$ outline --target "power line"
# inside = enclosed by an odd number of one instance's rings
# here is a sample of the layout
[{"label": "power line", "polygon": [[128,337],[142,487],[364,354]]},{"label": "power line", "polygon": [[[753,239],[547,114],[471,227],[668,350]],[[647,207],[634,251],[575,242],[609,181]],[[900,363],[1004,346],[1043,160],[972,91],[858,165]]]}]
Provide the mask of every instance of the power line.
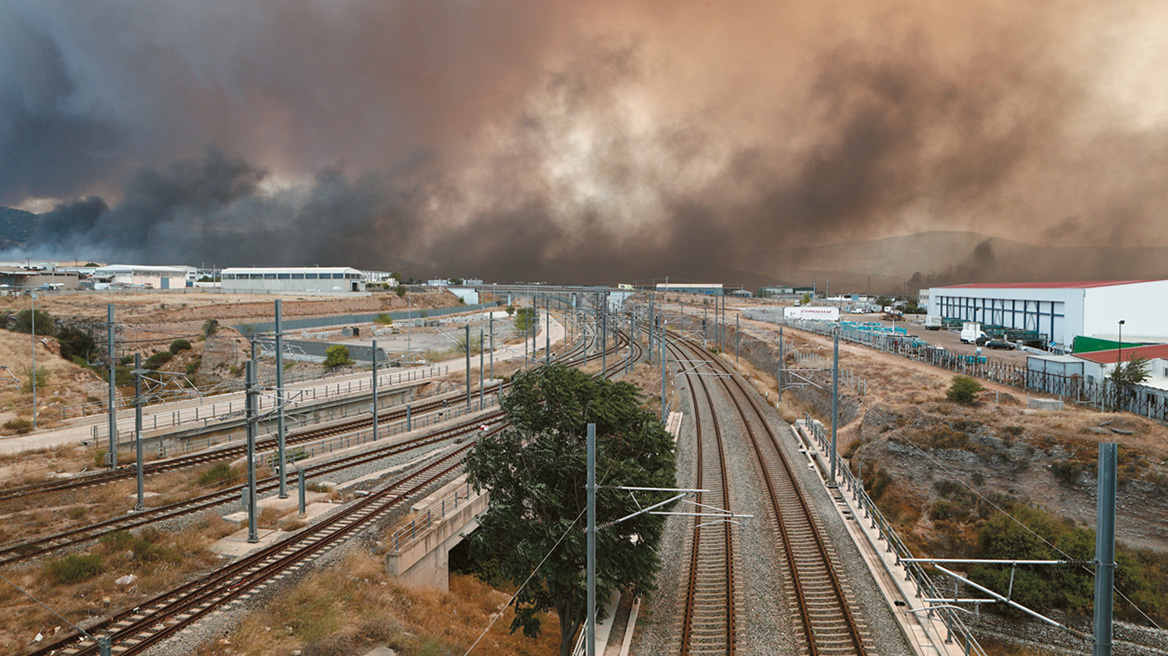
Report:
[{"label": "power line", "polygon": [[[1027,531],[1068,560],[1076,560],[1056,545],[1007,511],[963,480],[958,474],[936,459],[906,437],[900,435],[897,440],[909,446],[919,452],[941,469],[953,476],[953,480],[957,481],[975,495]],[[1113,590],[1130,605],[1156,629],[1163,630],[1147,613],[1117,587],[1113,585]],[[1089,568],[1083,565],[1082,569],[1093,574]],[[904,429],[895,429],[897,433],[901,433]]]}]

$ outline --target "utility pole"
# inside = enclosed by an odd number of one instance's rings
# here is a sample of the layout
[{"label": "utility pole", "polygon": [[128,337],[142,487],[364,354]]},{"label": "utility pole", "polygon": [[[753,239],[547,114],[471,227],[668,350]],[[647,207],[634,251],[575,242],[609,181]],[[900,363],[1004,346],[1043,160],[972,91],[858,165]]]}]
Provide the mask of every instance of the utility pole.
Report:
[{"label": "utility pole", "polygon": [[650,296],[648,328],[648,362],[651,364],[653,360],[654,346],[655,318],[654,306],[655,298],[655,291],[650,290]]},{"label": "utility pole", "polygon": [[137,500],[134,510],[139,511],[144,510],[144,480],[142,434],[143,424],[142,408],[144,400],[142,394],[142,381],[141,354],[136,352],[134,358],[135,396],[134,400],[135,410],[136,474],[137,482]]},{"label": "utility pole", "polygon": [[1095,642],[1093,656],[1112,656],[1113,609],[1115,558],[1115,525],[1117,458],[1117,445],[1113,443],[1100,443],[1099,448],[1097,495],[1097,531],[1095,564],[1096,568],[1094,599],[1094,634]]},{"label": "utility pole", "polygon": [[602,366],[602,377],[607,370],[607,307],[601,314],[601,330],[602,340],[601,344]]},{"label": "utility pole", "polygon": [[495,347],[495,334],[493,328],[493,309],[488,313],[489,321],[490,345],[490,354],[489,358],[490,364],[490,378],[494,380],[493,367],[493,358]]},{"label": "utility pole", "polygon": [[838,455],[837,450],[838,401],[839,355],[839,336],[837,330],[833,337],[833,359],[832,382],[832,408],[831,431],[830,475],[828,487],[837,487],[836,479]]},{"label": "utility pole", "polygon": [[484,409],[485,399],[484,394],[485,396],[484,374],[485,370],[484,365],[484,351],[483,347],[484,343],[484,336],[483,331],[480,327],[480,361],[479,365],[480,375],[480,390],[479,409],[480,411]]},{"label": "utility pole", "polygon": [[586,611],[586,656],[595,656],[595,626],[596,608],[595,587],[596,565],[596,512],[595,501],[596,483],[595,479],[596,459],[596,423],[588,423],[587,428],[587,490],[586,501],[587,527],[586,582],[587,588]]},{"label": "utility pole", "polygon": [[736,316],[736,325],[735,346],[735,350],[736,366],[739,362],[740,338],[740,321],[741,311]]},{"label": "utility pole", "polygon": [[114,304],[110,302],[107,306],[107,327],[109,374],[108,383],[109,394],[108,403],[108,416],[109,444],[107,458],[110,470],[117,469],[117,448],[118,444],[117,435],[116,404],[116,368],[117,364],[115,342]]},{"label": "utility pole", "polygon": [[277,299],[274,306],[275,316],[276,379],[277,395],[277,422],[279,498],[284,499],[288,498],[286,479],[286,433],[285,400],[283,380],[284,374],[282,324],[282,309],[281,300]]},{"label": "utility pole", "polygon": [[254,358],[246,362],[246,389],[245,404],[247,423],[246,437],[247,441],[247,472],[248,480],[246,493],[248,516],[248,543],[255,543],[259,541],[256,511],[257,500],[256,493],[256,474],[255,451],[257,429],[256,386],[256,362]]},{"label": "utility pole", "polygon": [[783,326],[780,325],[779,330],[779,366],[777,379],[778,385],[778,404],[781,406],[784,383],[785,367],[785,359],[783,335]]},{"label": "utility pole", "polygon": [[464,326],[465,332],[465,336],[466,352],[465,356],[466,372],[466,408],[468,412],[471,410],[471,378],[470,369],[471,365],[470,358],[470,340],[469,323]]},{"label": "utility pole", "polygon": [[550,327],[551,323],[550,314],[550,297],[545,297],[545,323],[544,327],[545,333],[545,366],[550,365]]},{"label": "utility pole", "polygon": [[32,347],[32,365],[30,374],[31,378],[32,404],[32,429],[34,432],[37,428],[37,380],[36,355],[35,304],[36,296],[35,292],[29,292],[31,308],[30,312]]},{"label": "utility pole", "polygon": [[661,387],[661,419],[663,423],[666,418],[666,385],[667,381],[666,374],[666,359],[665,355],[666,337],[666,323],[662,320],[660,340]]},{"label": "utility pole", "polygon": [[379,353],[376,338],[372,342],[372,379],[371,383],[372,401],[371,405],[372,415],[372,441],[378,441],[378,435],[379,404],[378,393],[378,355]]}]

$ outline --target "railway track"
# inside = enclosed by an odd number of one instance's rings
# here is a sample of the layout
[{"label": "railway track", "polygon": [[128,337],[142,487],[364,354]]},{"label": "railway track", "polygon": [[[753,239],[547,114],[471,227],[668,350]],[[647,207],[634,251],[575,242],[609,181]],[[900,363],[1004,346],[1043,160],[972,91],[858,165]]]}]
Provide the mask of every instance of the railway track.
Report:
[{"label": "railway track", "polygon": [[[5,566],[90,542],[110,533],[129,530],[203,511],[237,500],[239,490],[235,486],[185,500],[147,509],[128,516],[120,516],[91,524],[0,546],[0,566]],[[477,431],[484,422],[493,422],[502,417],[502,412],[492,412],[416,438],[310,466],[305,468],[306,477],[312,478],[435,445]],[[257,493],[266,493],[278,488],[278,477],[272,476],[257,481]],[[586,352],[586,343],[573,349],[565,358]],[[439,407],[441,399],[430,404],[435,408]],[[639,354],[640,350],[634,343],[634,353]],[[610,375],[620,370],[615,368]]]},{"label": "railway track", "polygon": [[795,475],[794,467],[780,447],[778,439],[755,395],[732,369],[700,347],[674,334],[673,342],[691,358],[703,360],[722,374],[717,378],[740,415],[758,464],[787,576],[788,601],[802,637],[801,643],[806,653],[813,655],[865,656],[873,654],[866,626],[856,609],[850,588],[844,579],[839,561]]},{"label": "railway track", "polygon": [[[326,553],[348,537],[383,518],[392,511],[408,502],[411,497],[457,470],[461,465],[461,457],[472,447],[472,442],[379,489],[336,514],[313,526],[197,579],[91,625],[87,630],[91,634],[109,635],[119,656],[139,653],[233,601],[247,599],[261,587],[284,576],[288,570],[298,568]],[[74,635],[32,651],[30,656],[78,656],[98,653],[98,645],[87,637]]]},{"label": "railway track", "polygon": [[[699,654],[720,654],[731,656],[735,653],[735,605],[733,523],[723,522],[704,525],[701,517],[695,517],[693,522],[685,606],[683,610],[679,653],[683,656]],[[713,400],[704,377],[687,372],[692,406],[695,410],[696,488],[712,490],[697,494],[697,503],[730,511],[730,500],[724,443]],[[714,430],[713,439],[704,439],[697,389],[700,387]],[[676,356],[681,353],[675,347],[671,347]]]},{"label": "railway track", "polygon": [[[132,464],[112,470],[94,473],[75,478],[45,482],[4,489],[0,489],[0,502],[54,492],[78,490],[136,477],[136,468]],[[234,444],[196,453],[145,463],[142,468],[146,476],[189,468],[246,456],[246,444]],[[292,446],[358,430],[372,426],[372,417],[366,416],[330,426],[289,433],[286,437],[286,445]],[[439,409],[452,399],[462,398],[462,394],[458,393],[412,404],[410,411],[415,414],[421,414]],[[404,419],[407,411],[403,407],[379,413],[379,422],[389,422]],[[271,451],[277,449],[277,438],[273,436],[257,440],[256,453]],[[586,352],[588,342],[582,342],[567,353],[559,356],[567,362]]]},{"label": "railway track", "polygon": [[[171,504],[146,509],[129,516],[122,516],[53,534],[0,547],[0,566],[5,566],[60,550],[84,544],[114,532],[129,530],[203,511],[227,503],[239,501],[239,489],[238,485]],[[360,453],[305,467],[305,478],[314,478],[341,470],[437,445],[478,431],[484,422],[493,422],[502,417],[502,412],[493,412],[426,435]],[[257,494],[271,492],[279,487],[278,477],[272,476],[257,481]]]},{"label": "railway track", "polygon": [[[280,579],[326,553],[348,537],[373,524],[409,501],[411,497],[457,471],[463,455],[473,446],[473,442],[462,446],[358,500],[331,517],[200,578],[157,596],[131,609],[122,611],[89,626],[87,634],[108,636],[120,656],[140,653],[232,602],[245,600],[265,586]],[[86,635],[74,634],[33,651],[30,656],[64,655],[79,656],[99,653],[99,645]],[[607,377],[619,372],[623,364],[617,361],[610,370],[597,373]],[[500,424],[482,438],[486,438],[504,429],[506,424]],[[614,350],[622,347],[619,340],[614,345]],[[633,347],[639,358],[640,349]]]}]

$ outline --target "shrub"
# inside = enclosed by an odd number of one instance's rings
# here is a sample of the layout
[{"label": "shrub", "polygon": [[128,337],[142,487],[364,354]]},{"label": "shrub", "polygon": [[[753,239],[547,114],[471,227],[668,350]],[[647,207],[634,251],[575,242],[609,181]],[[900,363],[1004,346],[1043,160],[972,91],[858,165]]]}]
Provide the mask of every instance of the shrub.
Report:
[{"label": "shrub", "polygon": [[209,485],[228,481],[240,475],[236,470],[226,463],[216,463],[198,477],[197,482],[201,485]]},{"label": "shrub", "polygon": [[87,333],[75,327],[63,327],[58,331],[56,336],[60,346],[60,354],[62,358],[76,362],[81,357],[82,363],[87,364],[90,356],[96,349],[95,340]]},{"label": "shrub", "polygon": [[100,573],[102,565],[102,557],[97,554],[71,554],[62,558],[51,560],[46,563],[46,569],[48,573],[56,582],[65,584],[76,583],[87,580]]},{"label": "shrub", "polygon": [[93,457],[93,462],[95,467],[101,468],[106,466],[106,455],[109,451],[106,449],[99,449],[94,452]]},{"label": "shrub", "polygon": [[955,376],[951,385],[946,394],[947,398],[951,401],[966,404],[972,403],[976,399],[976,394],[984,389],[978,381],[968,376]]},{"label": "shrub", "polygon": [[142,365],[147,369],[151,369],[153,370],[168,362],[173,358],[173,354],[169,351],[160,351],[150,356]]},{"label": "shrub", "polygon": [[333,368],[353,364],[354,362],[350,357],[349,349],[343,345],[337,344],[328,347],[326,350],[326,357],[324,363],[325,367]]},{"label": "shrub", "polygon": [[209,336],[213,334],[218,330],[219,324],[218,320],[214,319],[209,319],[204,322],[202,328],[202,332],[205,336]]},{"label": "shrub", "polygon": [[185,339],[176,339],[169,345],[169,352],[176,355],[181,352],[186,350],[190,350],[192,347],[191,343]]},{"label": "shrub", "polygon": [[[34,373],[30,367],[23,367],[19,372],[24,381],[21,386],[21,390],[26,393],[31,393],[33,387]],[[42,367],[38,367],[35,372],[35,381],[37,389],[43,389],[48,383],[50,376],[48,369]]]},{"label": "shrub", "polygon": [[193,360],[187,364],[185,370],[186,375],[190,376],[195,374],[198,370],[201,365],[201,357],[197,356]]},{"label": "shrub", "polygon": [[404,297],[407,291],[404,285],[398,285],[394,288],[394,292],[400,297]]},{"label": "shrub", "polygon": [[32,426],[29,420],[21,418],[16,418],[5,422],[2,427],[19,435],[31,432]]},{"label": "shrub", "polygon": [[392,317],[387,313],[379,313],[374,322],[381,325],[392,325],[393,321]]},{"label": "shrub", "polygon": [[[50,314],[41,310],[35,310],[35,321],[36,331],[38,335],[52,335],[56,332],[54,328],[54,320]],[[15,320],[10,330],[14,332],[18,332],[28,334],[32,334],[33,311],[26,309],[17,313]]]}]

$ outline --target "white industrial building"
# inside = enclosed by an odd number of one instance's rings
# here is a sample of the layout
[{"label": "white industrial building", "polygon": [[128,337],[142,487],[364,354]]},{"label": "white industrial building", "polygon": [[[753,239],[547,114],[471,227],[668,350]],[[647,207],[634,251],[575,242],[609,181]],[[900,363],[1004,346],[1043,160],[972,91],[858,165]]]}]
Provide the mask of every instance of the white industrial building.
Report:
[{"label": "white industrial building", "polygon": [[188,271],[186,267],[140,265],[108,265],[94,269],[91,279],[95,289],[139,288],[152,289],[182,289],[186,287]]},{"label": "white industrial building", "polygon": [[1168,305],[1162,301],[1168,297],[1168,280],[1146,280],[1142,281],[1063,282],[1053,283],[979,283],[933,288],[928,291],[929,313],[943,317],[1038,333],[1048,345],[1069,350],[1076,336],[1116,340],[1121,332],[1125,341],[1156,342],[1168,341]]},{"label": "white industrial building", "polygon": [[283,267],[233,267],[223,269],[220,275],[222,291],[239,292],[271,293],[304,291],[333,292],[357,292],[366,290],[362,272],[356,269],[347,267],[311,267],[305,268]]},{"label": "white industrial building", "polygon": [[723,286],[721,283],[713,284],[691,283],[656,283],[656,291],[661,292],[669,292],[688,293],[714,295],[718,296],[723,295]]}]

